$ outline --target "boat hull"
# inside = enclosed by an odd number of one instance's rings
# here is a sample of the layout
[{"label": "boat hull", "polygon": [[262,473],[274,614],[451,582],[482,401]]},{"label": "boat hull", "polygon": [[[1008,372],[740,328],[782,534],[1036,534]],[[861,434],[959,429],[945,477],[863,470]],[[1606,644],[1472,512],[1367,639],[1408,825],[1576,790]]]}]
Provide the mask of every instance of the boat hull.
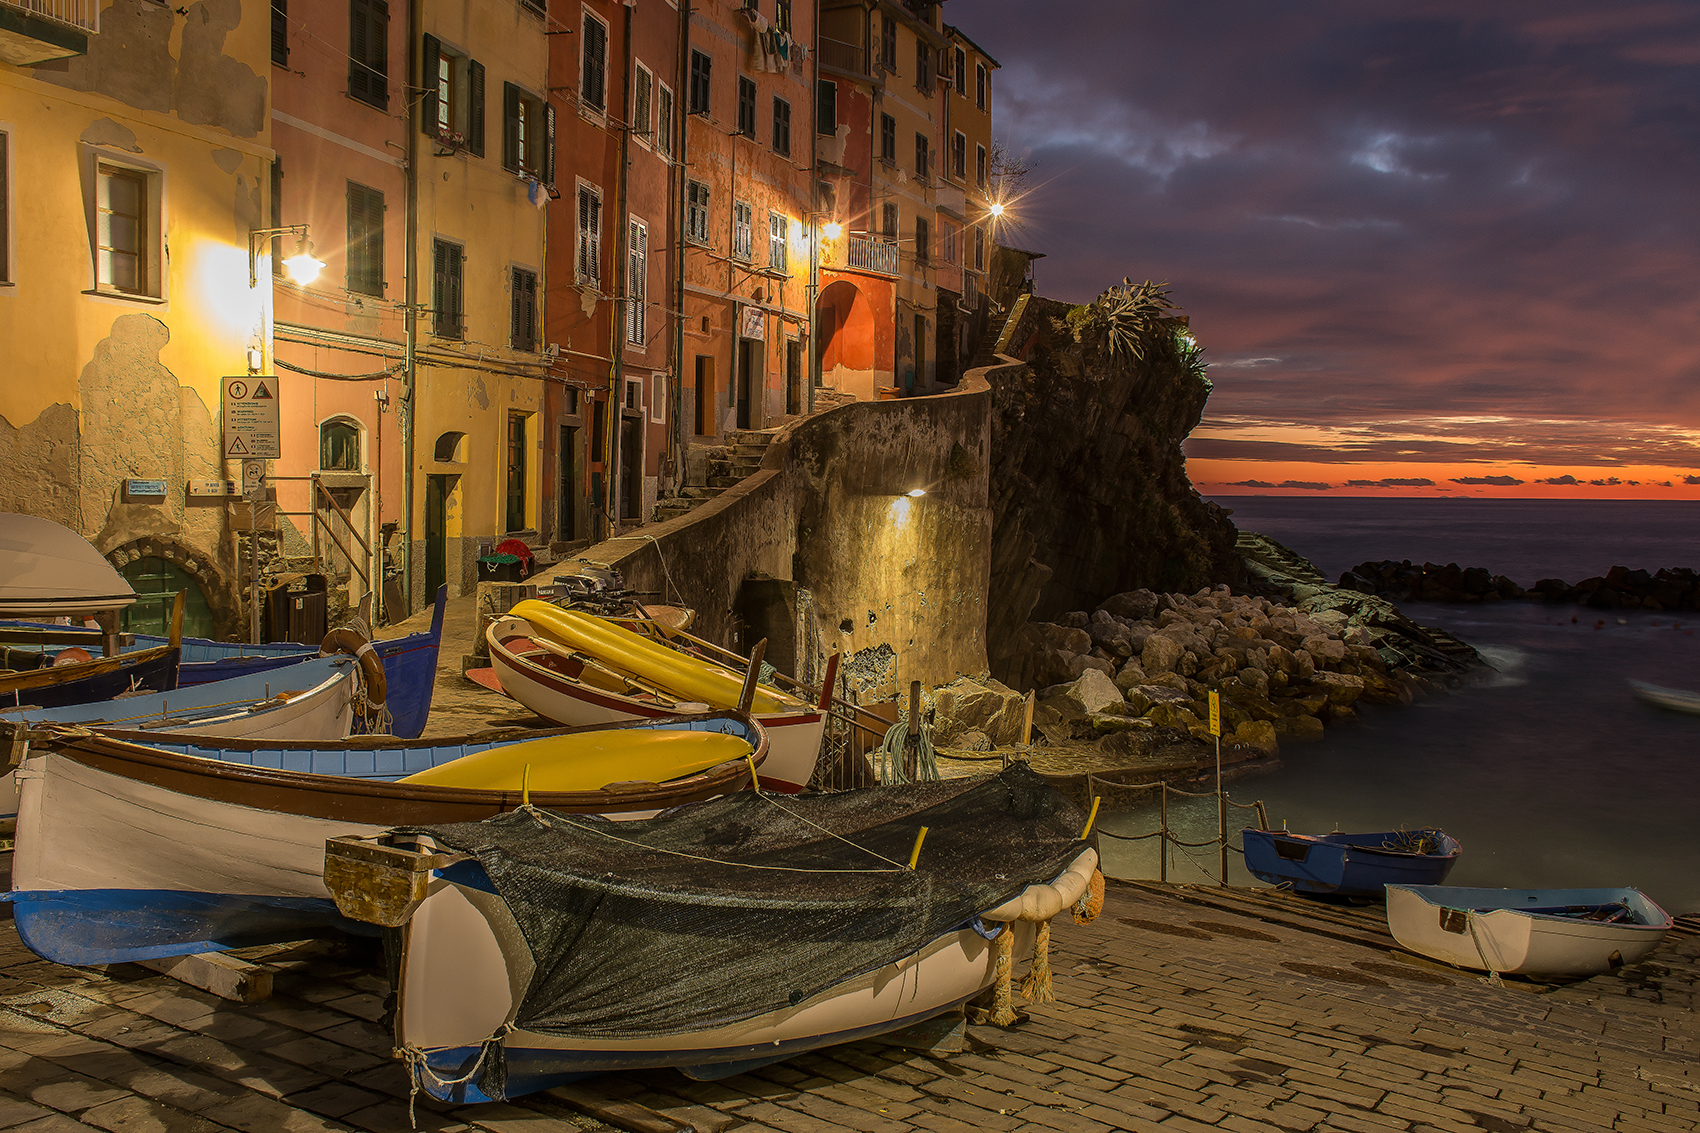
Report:
[{"label": "boat hull", "polygon": [[[550,656],[530,649],[529,623],[517,618],[501,618],[488,631],[492,669],[505,694],[543,718],[562,725],[583,726],[654,719],[681,710],[681,702],[654,698],[644,701],[591,686],[549,665]],[[769,734],[770,755],[760,774],[763,788],[793,793],[804,789],[814,773],[825,724],[825,712],[803,705],[796,711],[755,715]]]},{"label": "boat hull", "polygon": [[1636,696],[1643,701],[1667,710],[1694,715],[1700,715],[1700,693],[1687,690],[1665,687],[1634,680],[1628,681]]},{"label": "boat hull", "polygon": [[[521,806],[521,792],[405,784],[386,781],[469,753],[562,732],[526,732],[494,741],[445,740],[432,747],[369,741],[323,752],[303,744],[268,747],[264,742],[234,741],[224,749],[144,746],[172,738],[127,732],[141,743],[99,734],[68,734],[56,740],[31,739],[31,751],[16,775],[20,797],[10,899],[20,935],[37,954],[61,964],[101,964],[292,940],[329,928],[368,933],[371,929],[338,915],[323,879],[325,842],[332,837],[370,834],[394,825],[477,821]],[[555,810],[637,817],[749,785],[748,765],[740,761],[665,784],[581,792],[531,793],[534,804]],[[748,717],[718,713],[631,726],[635,729],[678,727],[728,732],[747,738],[757,765],[767,757],[764,734]],[[328,765],[341,755],[346,774],[331,775],[269,767]],[[212,749],[251,763],[189,754]]]},{"label": "boat hull", "polygon": [[1386,884],[1438,885],[1445,880],[1461,852],[1456,841],[1439,833],[1441,852],[1422,854],[1385,849],[1384,844],[1395,841],[1402,832],[1313,836],[1247,828],[1241,832],[1247,870],[1258,879],[1306,895],[1380,897]]},{"label": "boat hull", "polygon": [[[1639,962],[1656,948],[1672,924],[1671,917],[1636,889],[1509,890],[1454,887],[1389,885],[1386,890],[1388,926],[1397,941],[1407,949],[1461,968],[1550,979],[1583,978]],[[1613,904],[1623,903],[1641,923],[1610,924],[1526,911],[1526,909]]]}]

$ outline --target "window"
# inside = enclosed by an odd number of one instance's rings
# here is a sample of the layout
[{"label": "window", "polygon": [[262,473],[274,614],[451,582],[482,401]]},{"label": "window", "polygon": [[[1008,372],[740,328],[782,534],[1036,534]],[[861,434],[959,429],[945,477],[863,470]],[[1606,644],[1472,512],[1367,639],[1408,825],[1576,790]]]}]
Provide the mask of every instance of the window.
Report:
[{"label": "window", "polygon": [[976,271],[985,271],[986,251],[985,232],[977,225],[974,230],[974,265]]},{"label": "window", "polygon": [[[270,168],[271,195],[270,206],[270,227],[283,228],[283,166],[281,157],[274,155]],[[269,242],[271,246],[272,271],[275,276],[282,276],[284,269],[283,264],[282,237],[273,237]],[[3,152],[5,136],[0,133],[0,182],[4,177],[4,156]],[[0,215],[0,242],[4,242],[6,226],[3,215]],[[5,195],[3,185],[0,185],[0,212],[3,212]],[[0,253],[0,272],[4,271],[5,257]]]},{"label": "window", "polygon": [[930,165],[929,140],[925,134],[917,133],[915,140],[915,172],[917,177],[926,178]]},{"label": "window", "polygon": [[965,134],[960,131],[955,131],[952,140],[952,174],[960,180],[966,180],[966,163],[967,141]]},{"label": "window", "polygon": [[504,83],[504,111],[503,166],[510,171],[531,176],[546,184],[554,182],[554,109],[511,83]]},{"label": "window", "polygon": [[632,217],[629,221],[628,242],[627,302],[627,343],[641,348],[647,345],[646,323],[647,303],[647,224]]},{"label": "window", "polygon": [[289,54],[288,39],[287,0],[271,0],[271,59],[274,64],[287,67]]},{"label": "window", "polygon": [[915,258],[917,263],[924,265],[931,262],[931,236],[930,225],[926,219],[917,217],[915,224]]},{"label": "window", "polygon": [[889,202],[882,205],[882,232],[887,239],[895,241],[898,235],[899,227],[899,210],[897,204]]},{"label": "window", "polygon": [[916,36],[916,87],[923,92],[930,94],[933,82],[932,69],[932,50],[924,38]]},{"label": "window", "polygon": [[707,184],[693,180],[687,182],[687,239],[693,242],[706,245],[710,242],[709,219],[709,188]]},{"label": "window", "polygon": [[940,226],[940,260],[946,264],[955,264],[957,260],[958,233],[955,225],[941,219]]},{"label": "window", "polygon": [[791,152],[791,106],[789,102],[776,97],[773,101],[773,148],[776,153],[788,157]]},{"label": "window", "polygon": [[464,250],[460,244],[438,239],[433,241],[433,304],[434,316],[432,333],[437,337],[457,340],[462,337],[463,293],[462,285]]},{"label": "window", "polygon": [[347,221],[346,288],[353,293],[381,297],[385,294],[383,221],[385,206],[383,192],[351,181],[347,183]]},{"label": "window", "polygon": [[753,259],[753,210],[749,203],[735,200],[733,212],[734,225],[732,254],[736,258],[748,261]]},{"label": "window", "polygon": [[380,109],[388,108],[387,65],[388,7],[384,0],[350,0],[349,95]]},{"label": "window", "polygon": [[537,350],[539,322],[537,298],[538,276],[535,271],[514,266],[511,271],[510,322],[510,344],[515,349],[529,352]]},{"label": "window", "polygon": [[737,104],[737,133],[752,139],[756,137],[756,109],[757,89],[755,81],[740,75],[737,86],[738,95]]},{"label": "window", "polygon": [[954,49],[954,59],[953,76],[954,84],[957,94],[965,97],[967,92],[967,68],[965,51],[959,47]]},{"label": "window", "polygon": [[836,94],[837,86],[833,80],[819,80],[817,84],[817,134],[832,136],[836,134],[837,126]]},{"label": "window", "polygon": [[600,114],[606,107],[606,66],[607,26],[588,12],[584,12],[580,86],[580,104]]},{"label": "window", "polygon": [[658,91],[658,111],[655,136],[657,152],[670,159],[674,151],[673,137],[674,97],[672,90],[661,84]]},{"label": "window", "polygon": [[578,189],[578,239],[575,277],[577,283],[600,287],[600,222],[602,203],[599,188],[581,184]]},{"label": "window", "polygon": [[896,119],[890,115],[882,114],[880,124],[880,153],[881,159],[890,162],[895,162],[896,158]]},{"label": "window", "polygon": [[769,268],[774,271],[783,272],[788,271],[787,244],[788,219],[782,214],[773,211],[770,215]]},{"label": "window", "polygon": [[157,217],[152,180],[145,172],[99,163],[97,180],[97,289],[137,295],[157,295],[153,249],[156,239]]},{"label": "window", "polygon": [[790,34],[792,27],[792,0],[775,0],[775,11],[774,26],[781,32]]},{"label": "window", "polygon": [[459,446],[466,434],[458,431],[447,431],[439,435],[434,446],[434,461],[441,463],[460,463]]},{"label": "window", "polygon": [[485,69],[483,64],[445,49],[435,36],[422,36],[423,52],[423,73],[429,80],[421,104],[422,133],[453,150],[463,145],[472,155],[482,157],[485,152]]},{"label": "window", "polygon": [[360,467],[360,437],[358,427],[347,420],[334,420],[323,423],[320,428],[320,450],[319,469],[324,470],[358,471]]},{"label": "window", "polygon": [[653,78],[651,72],[639,63],[635,68],[633,97],[632,124],[635,138],[642,144],[652,144],[654,140],[653,113]]},{"label": "window", "polygon": [[505,530],[510,532],[524,530],[526,526],[526,415],[522,413],[509,413],[507,432],[507,468]]},{"label": "window", "polygon": [[989,74],[984,64],[976,64],[976,105],[979,110],[986,110],[988,105],[988,96]]},{"label": "window", "polygon": [[988,184],[989,167],[988,160],[988,154],[985,146],[976,144],[976,180],[979,187],[986,188]]},{"label": "window", "polygon": [[700,51],[692,50],[691,63],[689,99],[689,112],[695,114],[708,114],[710,110],[710,85],[712,61],[710,56]]},{"label": "window", "polygon": [[879,53],[879,65],[889,72],[895,73],[897,66],[897,23],[890,15],[882,14],[881,35]]}]

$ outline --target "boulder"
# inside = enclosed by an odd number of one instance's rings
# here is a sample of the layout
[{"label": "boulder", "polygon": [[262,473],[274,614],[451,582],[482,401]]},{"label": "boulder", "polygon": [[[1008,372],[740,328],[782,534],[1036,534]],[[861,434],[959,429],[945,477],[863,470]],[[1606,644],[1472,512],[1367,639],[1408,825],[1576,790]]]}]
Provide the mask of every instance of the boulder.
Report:
[{"label": "boulder", "polygon": [[1126,698],[1128,704],[1133,711],[1142,716],[1148,713],[1152,707],[1162,704],[1187,705],[1192,699],[1188,691],[1154,684],[1147,684],[1133,687],[1127,690]]},{"label": "boulder", "polygon": [[1090,716],[1104,712],[1108,707],[1125,704],[1121,693],[1110,676],[1097,669],[1087,669],[1061,697],[1076,706],[1084,716]]},{"label": "boulder", "polygon": [[993,750],[996,745],[985,733],[977,730],[973,730],[962,734],[956,740],[954,744],[948,745],[960,750],[975,752],[984,752]]},{"label": "boulder", "polygon": [[1282,719],[1274,722],[1275,731],[1284,739],[1306,742],[1315,742],[1323,739],[1325,730],[1322,721],[1313,716],[1301,715]]},{"label": "boulder", "polygon": [[1190,709],[1176,704],[1159,704],[1154,706],[1145,714],[1145,718],[1153,725],[1159,727],[1173,728],[1190,733],[1195,729],[1206,727]]},{"label": "boulder", "polygon": [[1320,687],[1325,692],[1328,703],[1344,707],[1353,704],[1364,692],[1366,685],[1365,677],[1319,671],[1314,674],[1309,684]]},{"label": "boulder", "polygon": [[1261,696],[1267,697],[1269,690],[1269,678],[1262,670],[1252,667],[1247,667],[1240,670],[1236,676],[1239,684]]},{"label": "boulder", "polygon": [[1334,638],[1317,635],[1303,639],[1302,648],[1309,653],[1316,663],[1332,662],[1337,664],[1347,657],[1347,647],[1344,642]]},{"label": "boulder", "polygon": [[1116,686],[1125,692],[1130,688],[1146,682],[1148,676],[1137,661],[1130,660],[1120,669],[1115,678]]},{"label": "boulder", "polygon": [[1079,671],[1070,667],[1077,654],[1051,647],[1043,647],[1031,653],[1031,682],[1034,687],[1041,688],[1056,684],[1069,682],[1077,677]]},{"label": "boulder", "polygon": [[1077,679],[1087,671],[1096,671],[1113,678],[1116,668],[1114,662],[1108,659],[1095,656],[1075,656],[1070,658],[1068,667],[1071,680]]},{"label": "boulder", "polygon": [[1186,651],[1181,645],[1166,635],[1153,634],[1145,640],[1141,658],[1141,667],[1149,674],[1172,672]]},{"label": "boulder", "polygon": [[1025,697],[995,680],[978,681],[963,677],[935,691],[934,700],[936,712],[935,741],[945,746],[963,746],[959,738],[974,730],[983,733],[995,747],[1017,743],[1025,714]]},{"label": "boulder", "polygon": [[1100,609],[1112,615],[1134,621],[1146,620],[1155,613],[1158,603],[1158,595],[1146,588],[1114,595],[1101,604]]},{"label": "boulder", "polygon": [[1027,623],[1031,635],[1044,645],[1053,648],[1076,654],[1088,654],[1092,646],[1091,636],[1083,629],[1041,622]]},{"label": "boulder", "polygon": [[1154,726],[1152,722],[1141,717],[1104,713],[1090,716],[1090,724],[1093,732],[1098,735],[1106,735],[1127,730],[1149,728]]},{"label": "boulder", "polygon": [[1228,739],[1231,744],[1249,748],[1266,757],[1278,756],[1279,747],[1276,729],[1271,722],[1264,720],[1252,720],[1240,725]]}]

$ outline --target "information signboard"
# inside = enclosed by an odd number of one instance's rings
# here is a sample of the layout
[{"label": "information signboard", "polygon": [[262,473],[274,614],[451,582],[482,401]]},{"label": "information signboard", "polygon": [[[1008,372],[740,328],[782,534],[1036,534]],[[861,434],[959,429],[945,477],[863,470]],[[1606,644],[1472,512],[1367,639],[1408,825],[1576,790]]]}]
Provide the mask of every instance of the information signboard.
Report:
[{"label": "information signboard", "polygon": [[280,423],[276,381],[274,377],[255,375],[246,377],[228,377],[223,380],[221,403],[224,455],[237,460],[281,458]]}]

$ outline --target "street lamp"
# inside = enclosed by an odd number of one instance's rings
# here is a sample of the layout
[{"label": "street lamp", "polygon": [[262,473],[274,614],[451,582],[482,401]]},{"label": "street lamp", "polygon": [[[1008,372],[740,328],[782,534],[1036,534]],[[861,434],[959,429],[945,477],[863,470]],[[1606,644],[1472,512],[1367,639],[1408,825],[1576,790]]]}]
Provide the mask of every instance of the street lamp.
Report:
[{"label": "street lamp", "polygon": [[821,227],[821,234],[825,239],[832,240],[839,238],[843,230],[841,224],[835,221],[829,221]]},{"label": "street lamp", "polygon": [[249,250],[250,276],[250,288],[257,286],[257,260],[262,242],[279,236],[292,234],[296,236],[295,253],[282,261],[292,281],[304,287],[314,281],[325,264],[312,254],[307,236],[308,224],[295,225],[251,230]]}]

